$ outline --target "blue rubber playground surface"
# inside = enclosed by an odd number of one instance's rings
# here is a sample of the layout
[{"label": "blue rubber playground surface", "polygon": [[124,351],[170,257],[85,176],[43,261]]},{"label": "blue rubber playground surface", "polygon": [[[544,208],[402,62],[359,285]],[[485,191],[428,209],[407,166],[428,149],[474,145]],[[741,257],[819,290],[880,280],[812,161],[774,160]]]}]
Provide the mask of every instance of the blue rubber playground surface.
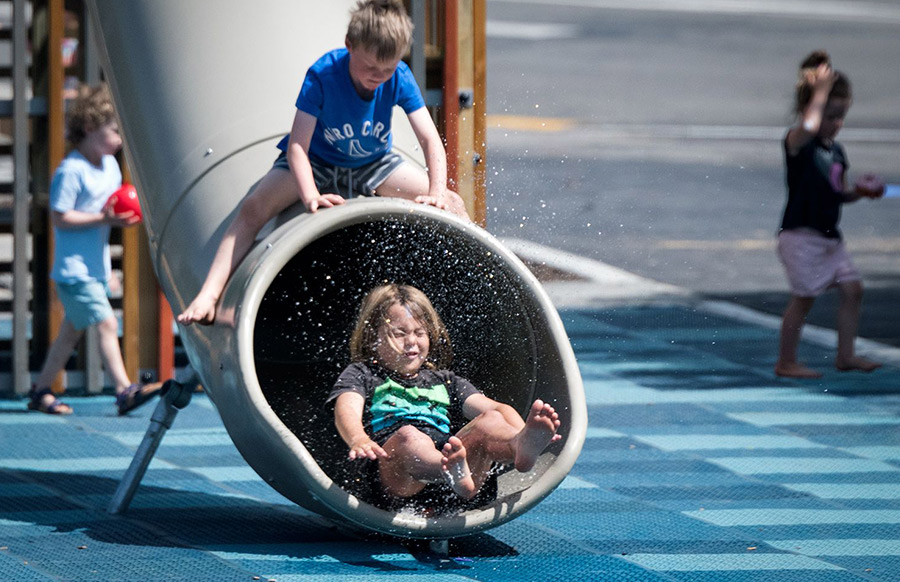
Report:
[{"label": "blue rubber playground surface", "polygon": [[803,344],[802,358],[826,373],[820,381],[784,381],[771,374],[778,331],[682,304],[561,310],[585,381],[590,424],[584,450],[569,477],[539,506],[508,524],[450,543],[449,557],[428,552],[427,544],[354,536],[292,504],[270,489],[240,458],[210,401],[198,393],[169,430],[127,514],[108,515],[105,509],[145,430],[154,405],[117,418],[111,396],[67,398],[76,414],[63,418],[25,412],[25,401],[0,401],[0,580],[251,581],[399,580],[404,581],[522,580],[831,582],[900,581],[900,370],[889,365],[871,374],[834,372],[831,348]]}]

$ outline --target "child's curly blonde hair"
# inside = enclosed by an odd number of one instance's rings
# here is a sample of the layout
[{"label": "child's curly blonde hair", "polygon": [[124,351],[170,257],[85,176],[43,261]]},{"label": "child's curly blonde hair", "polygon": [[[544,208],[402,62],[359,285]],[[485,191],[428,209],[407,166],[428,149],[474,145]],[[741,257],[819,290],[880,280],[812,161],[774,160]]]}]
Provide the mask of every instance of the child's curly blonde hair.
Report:
[{"label": "child's curly blonde hair", "polygon": [[107,123],[118,120],[109,90],[106,84],[100,84],[95,86],[80,85],[76,98],[69,106],[66,117],[66,137],[71,143],[77,146],[86,136],[89,132],[97,129]]}]

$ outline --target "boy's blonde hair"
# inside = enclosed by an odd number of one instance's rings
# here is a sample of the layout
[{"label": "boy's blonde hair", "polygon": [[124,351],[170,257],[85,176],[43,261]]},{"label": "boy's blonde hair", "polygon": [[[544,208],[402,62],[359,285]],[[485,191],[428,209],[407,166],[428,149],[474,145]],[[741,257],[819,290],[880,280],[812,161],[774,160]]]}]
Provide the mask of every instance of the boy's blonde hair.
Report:
[{"label": "boy's blonde hair", "polygon": [[84,139],[89,132],[95,130],[108,123],[117,119],[110,92],[106,84],[100,84],[95,86],[82,85],[78,89],[77,96],[69,106],[66,117],[66,124],[67,138],[72,144],[77,145]]},{"label": "boy's blonde hair", "polygon": [[408,309],[412,315],[424,325],[430,341],[428,356],[425,366],[432,369],[447,369],[452,361],[452,350],[448,333],[440,317],[426,295],[418,289],[407,285],[388,284],[372,289],[362,301],[357,322],[350,339],[351,362],[370,362],[377,361],[378,330],[389,322],[388,311],[394,305],[399,305]]},{"label": "boy's blonde hair", "polygon": [[412,43],[413,24],[401,0],[360,0],[352,12],[346,38],[347,44],[352,47],[372,51],[378,60],[387,61],[401,58],[406,54]]}]

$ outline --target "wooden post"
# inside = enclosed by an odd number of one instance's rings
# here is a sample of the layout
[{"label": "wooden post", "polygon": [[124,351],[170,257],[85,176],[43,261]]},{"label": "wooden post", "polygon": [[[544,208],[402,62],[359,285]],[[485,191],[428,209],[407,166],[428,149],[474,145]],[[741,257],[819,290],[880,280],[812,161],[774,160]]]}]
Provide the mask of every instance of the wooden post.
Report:
[{"label": "wooden post", "polygon": [[157,361],[158,381],[164,381],[174,378],[175,368],[174,349],[173,314],[171,307],[161,289],[157,285],[158,305],[158,357]]},{"label": "wooden post", "polygon": [[486,125],[487,111],[486,107],[487,91],[486,72],[487,68],[486,55],[486,0],[473,0],[473,10],[472,29],[473,33],[474,85],[473,119],[474,125],[474,151],[476,157],[473,162],[474,211],[472,215],[473,220],[482,227],[486,227],[486,144],[487,138]]},{"label": "wooden post", "polygon": [[[64,82],[64,70],[62,60],[62,41],[64,33],[64,0],[47,0],[48,35],[47,40],[47,104],[48,134],[47,138],[49,181],[65,155],[65,107],[63,94]],[[64,311],[56,296],[55,289],[48,272],[44,274],[49,290],[50,308],[48,317],[49,341],[54,341],[59,332],[64,316]],[[48,251],[51,255],[48,264],[52,266],[52,255],[54,247],[54,237],[49,209],[47,215]],[[52,389],[58,393],[65,389],[60,375],[53,380]]]},{"label": "wooden post", "polygon": [[459,114],[459,100],[457,79],[458,73],[458,4],[456,0],[443,2],[444,10],[444,46],[442,102],[443,125],[447,162],[447,170],[449,187],[455,191],[458,187],[458,133],[457,126]]}]

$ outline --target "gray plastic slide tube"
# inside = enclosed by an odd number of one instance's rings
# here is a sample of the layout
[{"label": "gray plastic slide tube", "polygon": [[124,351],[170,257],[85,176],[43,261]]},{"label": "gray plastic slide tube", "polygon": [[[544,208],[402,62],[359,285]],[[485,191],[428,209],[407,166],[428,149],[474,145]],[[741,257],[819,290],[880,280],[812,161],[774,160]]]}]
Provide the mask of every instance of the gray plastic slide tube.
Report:
[{"label": "gray plastic slide tube", "polygon": [[[236,270],[224,292],[214,327],[191,326],[180,330],[185,349],[235,445],[252,468],[283,496],[318,514],[362,528],[404,537],[443,539],[466,535],[502,524],[534,506],[564,480],[582,447],[588,425],[581,378],[560,318],[533,274],[507,249],[484,230],[436,209],[397,200],[361,199],[315,214],[294,216],[260,240]],[[199,289],[223,232],[241,200],[272,164],[276,142],[291,125],[294,97],[307,67],[323,52],[342,44],[351,1],[138,0],[89,0],[88,5],[99,37],[104,67],[119,111],[130,165],[140,194],[156,272],[168,300],[178,312]],[[448,326],[456,354],[454,369],[494,398],[508,403],[524,414],[536,397],[552,403],[561,414],[563,439],[547,448],[531,473],[501,472],[475,503],[449,510],[444,506],[392,511],[372,492],[367,471],[346,461],[346,449],[334,429],[332,411],[323,404],[334,380],[348,361],[347,340],[361,298],[374,286],[385,281],[416,285],[428,294]],[[395,148],[415,163],[422,158],[407,125],[395,127]]]}]

